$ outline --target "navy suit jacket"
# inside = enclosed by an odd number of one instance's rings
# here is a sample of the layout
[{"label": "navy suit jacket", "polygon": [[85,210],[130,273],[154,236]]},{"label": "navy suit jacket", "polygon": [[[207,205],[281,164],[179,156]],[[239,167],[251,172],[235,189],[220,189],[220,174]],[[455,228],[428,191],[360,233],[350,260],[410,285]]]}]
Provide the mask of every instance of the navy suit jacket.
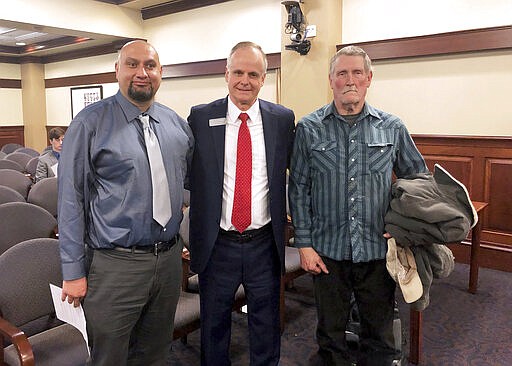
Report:
[{"label": "navy suit jacket", "polygon": [[[190,200],[190,237],[191,269],[196,273],[201,273],[205,268],[209,260],[219,232],[221,215],[224,171],[225,137],[225,124],[218,124],[210,126],[210,120],[226,118],[227,112],[227,97],[208,104],[192,107],[188,120],[195,139],[195,146],[189,178]],[[293,143],[295,127],[293,111],[279,105],[265,101],[259,100],[263,126],[265,145],[270,203],[269,203],[272,227],[282,270],[284,270],[284,233],[286,218],[286,172]]]}]

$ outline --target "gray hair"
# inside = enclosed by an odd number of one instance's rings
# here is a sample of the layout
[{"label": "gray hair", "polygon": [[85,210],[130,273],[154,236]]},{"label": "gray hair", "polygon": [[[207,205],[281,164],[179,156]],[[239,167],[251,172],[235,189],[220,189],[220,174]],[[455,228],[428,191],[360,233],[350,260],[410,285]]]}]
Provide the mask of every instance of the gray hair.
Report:
[{"label": "gray hair", "polygon": [[266,73],[268,65],[268,63],[266,55],[263,51],[261,47],[257,44],[253,42],[248,41],[244,41],[236,44],[231,50],[229,55],[227,59],[227,67],[229,70],[231,63],[231,59],[233,55],[238,49],[247,48],[252,48],[260,52],[263,58],[264,62],[264,73]]},{"label": "gray hair", "polygon": [[339,57],[343,55],[348,56],[358,56],[363,57],[364,61],[364,68],[366,73],[372,71],[372,62],[366,52],[361,48],[357,46],[350,45],[342,48],[332,57],[330,61],[330,65],[329,74],[332,75],[334,71],[334,66]]}]

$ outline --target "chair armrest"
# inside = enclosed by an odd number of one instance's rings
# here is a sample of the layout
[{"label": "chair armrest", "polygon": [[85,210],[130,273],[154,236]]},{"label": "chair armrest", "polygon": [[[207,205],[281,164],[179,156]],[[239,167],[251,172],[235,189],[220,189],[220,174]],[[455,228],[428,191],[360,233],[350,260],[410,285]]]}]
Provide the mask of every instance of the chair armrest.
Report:
[{"label": "chair armrest", "polygon": [[[19,359],[22,366],[34,366],[35,364],[32,348],[24,332],[19,329],[10,323],[6,320],[0,317],[0,337],[3,345],[3,338],[5,337],[9,339],[12,343],[16,349],[18,354]],[[4,365],[4,349],[2,344],[0,351],[0,364]]]},{"label": "chair armrest", "polygon": [[292,223],[290,218],[288,218],[286,223],[285,224],[285,236],[284,234],[285,242],[285,246],[289,246],[290,244],[290,239],[294,237],[294,227]]},{"label": "chair armrest", "polygon": [[190,276],[190,252],[185,248],[182,253],[182,290],[187,292],[188,288],[188,279]]}]

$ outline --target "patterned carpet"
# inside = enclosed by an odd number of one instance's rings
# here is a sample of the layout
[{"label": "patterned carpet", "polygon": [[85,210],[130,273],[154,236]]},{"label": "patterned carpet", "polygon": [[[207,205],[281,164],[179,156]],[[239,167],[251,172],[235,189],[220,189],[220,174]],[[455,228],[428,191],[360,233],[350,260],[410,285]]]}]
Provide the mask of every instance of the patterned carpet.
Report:
[{"label": "patterned carpet", "polygon": [[[480,268],[478,293],[474,295],[467,292],[469,265],[456,264],[455,270],[448,278],[435,281],[430,294],[431,302],[423,315],[423,357],[420,365],[431,366],[512,366],[512,273],[503,272]],[[316,365],[316,344],[314,338],[316,319],[311,278],[307,275],[295,280],[293,289],[286,292],[286,326],[282,339],[281,366],[309,366]],[[191,366],[200,365],[200,353],[199,330],[189,335],[186,346],[179,341],[173,342],[168,364],[178,366]],[[248,342],[246,319],[244,314],[233,313],[232,362],[234,366],[248,366]],[[408,334],[409,308],[403,301],[401,294],[398,290],[397,295],[404,333]]]}]

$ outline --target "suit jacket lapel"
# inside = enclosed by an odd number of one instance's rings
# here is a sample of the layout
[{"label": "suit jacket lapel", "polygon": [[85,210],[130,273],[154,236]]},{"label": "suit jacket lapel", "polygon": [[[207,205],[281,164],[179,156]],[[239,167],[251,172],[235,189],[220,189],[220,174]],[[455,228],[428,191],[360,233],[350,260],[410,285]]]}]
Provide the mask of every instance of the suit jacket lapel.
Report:
[{"label": "suit jacket lapel", "polygon": [[260,108],[262,119],[265,144],[267,171],[269,186],[271,185],[272,175],[274,164],[276,144],[277,132],[277,127],[276,120],[278,117],[269,110],[267,106],[264,102],[260,101]]}]

